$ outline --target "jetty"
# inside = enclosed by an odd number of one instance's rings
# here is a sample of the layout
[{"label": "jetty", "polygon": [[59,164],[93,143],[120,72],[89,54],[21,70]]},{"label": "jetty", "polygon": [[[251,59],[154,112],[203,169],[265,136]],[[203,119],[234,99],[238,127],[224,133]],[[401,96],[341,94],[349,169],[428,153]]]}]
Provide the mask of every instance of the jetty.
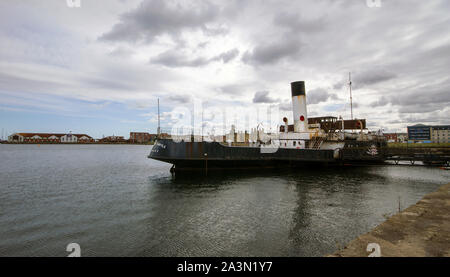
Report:
[{"label": "jetty", "polygon": [[412,164],[419,161],[426,165],[450,165],[450,147],[388,147],[386,153],[386,160],[395,162],[395,164],[399,164],[400,161],[406,161]]}]

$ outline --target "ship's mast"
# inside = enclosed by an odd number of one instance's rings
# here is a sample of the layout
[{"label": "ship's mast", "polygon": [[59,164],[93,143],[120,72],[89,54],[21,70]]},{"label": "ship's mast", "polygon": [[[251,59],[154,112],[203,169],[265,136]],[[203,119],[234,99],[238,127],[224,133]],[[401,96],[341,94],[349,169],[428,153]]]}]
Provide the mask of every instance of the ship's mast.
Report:
[{"label": "ship's mast", "polygon": [[349,85],[350,97],[351,113],[351,120],[353,120],[353,116],[352,103],[352,90],[351,85],[352,87],[351,76],[351,72],[349,72]]},{"label": "ship's mast", "polygon": [[160,114],[159,101],[159,97],[157,103],[159,104],[157,105],[158,109],[158,123],[157,134],[158,138],[160,134]]}]

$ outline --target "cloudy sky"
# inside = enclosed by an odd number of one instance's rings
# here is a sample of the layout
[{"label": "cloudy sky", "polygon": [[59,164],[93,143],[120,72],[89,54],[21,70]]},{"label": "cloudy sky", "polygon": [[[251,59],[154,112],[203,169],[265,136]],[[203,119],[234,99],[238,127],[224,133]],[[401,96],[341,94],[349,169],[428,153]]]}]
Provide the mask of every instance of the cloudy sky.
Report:
[{"label": "cloudy sky", "polygon": [[[211,114],[232,107],[240,119],[254,112],[255,107],[275,107],[292,121],[290,97],[290,82],[300,80],[306,81],[309,116],[329,115],[350,118],[348,72],[352,72],[354,116],[367,119],[371,129],[383,128],[388,131],[405,131],[407,125],[419,123],[432,124],[450,124],[450,1],[367,0],[261,1],[224,0],[220,1],[116,0],[81,0],[81,7],[70,7],[65,0],[26,1],[6,0],[0,2],[0,126],[2,134],[22,131],[87,133],[97,138],[111,134],[128,136],[129,131],[156,132],[157,116],[157,98],[161,101],[162,127],[170,127],[177,118],[175,108],[192,109],[197,100]],[[208,114],[204,120],[223,120]]]}]

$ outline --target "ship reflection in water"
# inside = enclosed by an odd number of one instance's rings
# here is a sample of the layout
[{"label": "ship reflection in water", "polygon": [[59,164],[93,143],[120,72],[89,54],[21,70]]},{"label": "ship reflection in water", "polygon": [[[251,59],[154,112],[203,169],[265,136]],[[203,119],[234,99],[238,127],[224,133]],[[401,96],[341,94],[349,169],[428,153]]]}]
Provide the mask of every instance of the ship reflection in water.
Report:
[{"label": "ship reflection in water", "polygon": [[397,212],[400,198],[401,208],[414,204],[425,194],[435,190],[442,184],[448,183],[450,172],[433,168],[414,166],[380,166],[349,168],[314,168],[268,171],[208,172],[208,176],[186,174],[173,176],[168,172],[171,165],[146,158],[149,146],[85,145],[0,145],[2,160],[0,167],[0,256],[67,256],[66,247],[72,241],[81,245],[81,256],[321,256],[331,253],[357,236],[368,231],[385,220],[385,216]]}]

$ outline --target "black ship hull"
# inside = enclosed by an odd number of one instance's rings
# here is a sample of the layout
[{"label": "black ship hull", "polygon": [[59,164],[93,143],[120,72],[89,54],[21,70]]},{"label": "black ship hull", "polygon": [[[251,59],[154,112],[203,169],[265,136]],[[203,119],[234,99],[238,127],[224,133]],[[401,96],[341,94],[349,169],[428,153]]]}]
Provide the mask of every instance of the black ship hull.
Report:
[{"label": "black ship hull", "polygon": [[336,150],[330,149],[303,149],[281,148],[266,148],[242,146],[230,146],[222,144],[218,142],[176,142],[170,139],[161,139],[157,141],[148,157],[157,160],[173,164],[174,171],[193,170],[236,169],[265,168],[279,168],[313,166],[326,166],[352,164],[367,164],[380,163],[384,162],[385,157],[382,145],[378,145],[376,154],[367,150],[375,144],[372,142],[352,142],[348,143],[351,147]]}]

